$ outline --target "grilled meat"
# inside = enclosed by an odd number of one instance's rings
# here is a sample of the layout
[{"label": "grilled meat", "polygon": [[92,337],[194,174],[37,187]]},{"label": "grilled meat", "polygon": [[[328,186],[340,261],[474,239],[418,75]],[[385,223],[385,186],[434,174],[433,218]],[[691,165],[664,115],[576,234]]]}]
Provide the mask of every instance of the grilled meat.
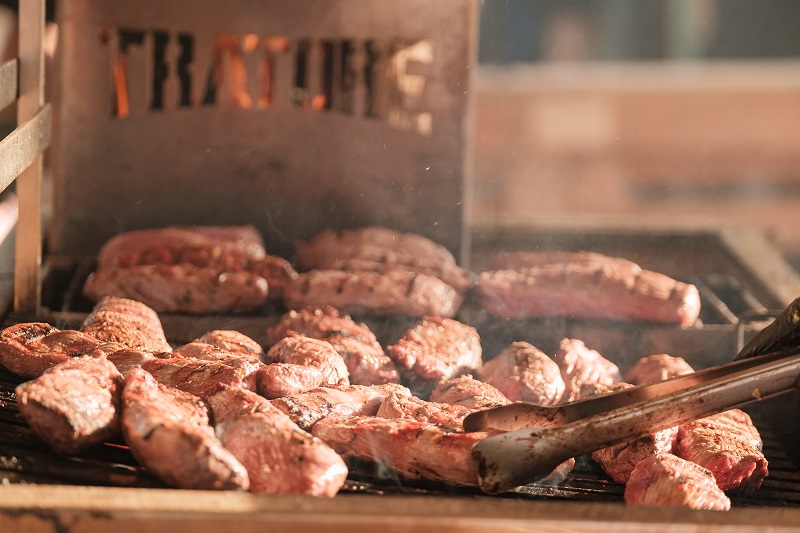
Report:
[{"label": "grilled meat", "polygon": [[84,284],[84,293],[88,298],[96,301],[105,296],[111,295],[140,301],[159,312],[210,313],[228,311],[247,311],[260,308],[266,302],[268,287],[265,279],[249,272],[226,272],[211,268],[201,268],[186,264],[172,265],[144,265],[128,267],[109,267],[92,272]]},{"label": "grilled meat", "polygon": [[273,299],[281,299],[284,291],[288,285],[298,278],[298,273],[287,260],[281,257],[273,255],[268,255],[263,258],[251,264],[248,269],[252,273],[262,277],[267,281],[269,288],[269,296]]},{"label": "grilled meat", "polygon": [[262,347],[259,343],[247,336],[237,331],[231,330],[215,330],[206,333],[196,340],[199,342],[204,343],[214,346],[232,354],[252,357],[259,359],[264,355],[264,351]]},{"label": "grilled meat", "polygon": [[272,405],[288,415],[302,430],[309,431],[320,420],[331,417],[338,420],[361,415],[374,416],[384,399],[393,393],[410,396],[410,391],[401,385],[393,384],[371,386],[362,386],[354,385],[336,388],[321,387],[305,393],[282,397],[271,401]]},{"label": "grilled meat", "polygon": [[251,492],[269,494],[298,494],[333,497],[343,484],[348,472],[343,460],[325,443],[298,428],[286,415],[271,405],[269,401],[249,391],[226,386],[207,399],[214,416],[216,432],[221,442],[245,467],[249,475]]},{"label": "grilled meat", "polygon": [[583,341],[565,338],[561,340],[554,358],[560,369],[565,385],[565,390],[561,400],[563,402],[574,401],[591,395],[597,384],[609,386],[621,380],[619,370],[617,366],[605,358],[598,352],[587,347]]},{"label": "grilled meat", "polygon": [[[511,403],[509,399],[499,390],[488,383],[475,379],[470,375],[463,375],[458,377],[440,381],[430,395],[430,402],[446,403],[453,405],[458,405],[475,410],[486,409]],[[481,370],[486,371],[486,363]]]},{"label": "grilled meat", "polygon": [[46,323],[22,323],[3,329],[0,333],[0,363],[11,372],[25,378],[35,378],[40,376],[48,369],[71,358],[89,353],[96,349],[102,343],[93,337],[83,332],[71,330],[59,330]]},{"label": "grilled meat", "polygon": [[639,462],[632,472],[626,486],[624,496],[626,502],[630,504],[657,506],[678,506],[708,510],[730,510],[730,500],[717,486],[710,471],[698,465],[667,453],[660,453],[646,458]]},{"label": "grilled meat", "polygon": [[625,380],[635,385],[642,385],[653,382],[662,381],[677,376],[693,373],[694,369],[681,357],[674,357],[667,354],[657,354],[642,358],[630,369],[625,374]]},{"label": "grilled meat", "polygon": [[124,344],[130,348],[153,352],[168,352],[172,349],[167,340],[160,320],[156,312],[142,303],[133,300],[111,296],[102,297],[94,307],[92,313],[87,316],[81,327],[82,331],[103,342],[118,342]]},{"label": "grilled meat", "polygon": [[479,335],[474,328],[452,319],[437,317],[424,317],[416,322],[396,343],[386,349],[400,371],[403,379],[412,389],[423,394],[429,394],[440,380],[474,372],[482,366],[482,352]]},{"label": "grilled meat", "polygon": [[543,252],[522,254],[504,265],[498,260],[494,266],[503,268],[483,271],[477,282],[476,289],[479,304],[494,315],[507,318],[517,318],[551,316],[566,316],[618,320],[633,320],[690,325],[696,322],[700,309],[699,292],[695,286],[677,281],[663,274],[643,269],[633,262],[594,253]]},{"label": "grilled meat", "polygon": [[250,250],[249,255],[258,257],[262,254],[265,247],[262,235],[255,226],[248,224],[246,225],[228,225],[218,226],[206,225],[184,226],[175,226],[176,228],[194,232],[214,241],[221,241],[234,244],[244,250]]},{"label": "grilled meat", "polygon": [[401,395],[392,393],[381,404],[376,414],[377,417],[394,419],[395,418],[409,419],[434,424],[448,431],[463,431],[463,420],[472,410],[462,406],[426,401],[413,396]]},{"label": "grilled meat", "polygon": [[247,471],[231,453],[222,446],[208,422],[208,412],[200,399],[190,394],[158,384],[146,371],[135,369],[125,375],[125,384],[122,394],[122,429],[125,440],[138,462],[164,482],[172,487],[191,489],[248,489],[249,483]]},{"label": "grilled meat", "polygon": [[461,294],[465,293],[473,284],[475,276],[467,270],[451,263],[444,263],[440,265],[429,265],[425,266],[413,264],[407,264],[392,262],[393,258],[391,253],[373,246],[374,250],[360,250],[365,253],[364,258],[332,258],[315,267],[318,270],[340,270],[354,272],[373,272],[381,274],[385,274],[393,270],[405,270],[437,278],[455,289]]},{"label": "grilled meat", "polygon": [[106,357],[117,369],[122,375],[135,368],[140,368],[144,362],[155,358],[166,359],[171,358],[172,353],[160,353],[154,354],[137,350],[131,349],[117,343],[108,343],[98,347],[96,351],[102,351]]},{"label": "grilled meat", "polygon": [[141,368],[149,373],[161,384],[181,390],[202,398],[206,398],[221,389],[222,385],[227,385],[244,388],[248,390],[256,390],[256,375],[261,363],[241,357],[231,356],[227,359],[213,360],[201,360],[192,358],[176,357],[165,359],[155,358],[142,361]]},{"label": "grilled meat", "polygon": [[341,355],[327,342],[291,332],[290,335],[282,339],[271,347],[264,359],[268,363],[285,363],[312,366],[316,368],[322,373],[323,379],[322,386],[337,385],[349,385],[349,374],[348,369]]},{"label": "grilled meat", "polygon": [[485,363],[478,373],[481,380],[496,388],[510,401],[522,401],[545,405],[551,405],[557,403],[564,393],[565,385],[559,367],[552,359],[535,347],[526,342],[516,342]]},{"label": "grilled meat", "polygon": [[747,414],[737,408],[679,426],[678,441],[675,453],[682,458],[693,462],[711,471],[720,489],[727,491],[732,489],[753,487],[758,488],[768,473],[768,462],[761,451],[762,445],[760,435]]},{"label": "grilled meat", "polygon": [[303,393],[322,386],[324,379],[322,372],[316,367],[296,364],[274,363],[261,367],[257,372],[257,390],[260,395],[270,400],[286,396]]},{"label": "grilled meat", "polygon": [[173,351],[173,356],[177,356],[201,360],[226,362],[240,358],[255,364],[259,363],[260,359],[250,352],[242,353],[233,353],[214,345],[197,340],[178,347]]},{"label": "grilled meat", "polygon": [[296,309],[306,307],[329,305],[336,307],[345,312],[354,314],[363,313],[416,316],[433,315],[448,317],[455,316],[464,298],[452,287],[437,278],[400,269],[381,274],[370,272],[348,272],[336,270],[316,270],[302,274],[285,289],[283,297],[286,307]]},{"label": "grilled meat", "polygon": [[113,364],[101,357],[82,356],[69,359],[51,368],[38,378],[19,385],[16,389],[17,405],[22,416],[39,437],[58,453],[72,455],[114,436],[119,432],[120,396],[124,380]]},{"label": "grilled meat", "polygon": [[351,383],[359,385],[368,385],[400,382],[396,366],[385,353],[372,332],[365,324],[354,322],[349,315],[345,314],[330,306],[323,306],[289,311],[281,317],[280,321],[268,330],[269,342],[273,345],[293,331],[314,338],[328,341],[343,358],[348,368]]}]

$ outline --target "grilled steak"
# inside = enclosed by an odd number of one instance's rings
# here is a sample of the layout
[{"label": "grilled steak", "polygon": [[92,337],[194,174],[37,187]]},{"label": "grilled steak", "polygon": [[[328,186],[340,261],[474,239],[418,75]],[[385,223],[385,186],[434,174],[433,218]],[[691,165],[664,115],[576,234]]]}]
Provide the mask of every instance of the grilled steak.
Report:
[{"label": "grilled steak", "polygon": [[205,333],[196,341],[211,345],[233,354],[252,357],[259,359],[264,355],[264,351],[262,347],[259,343],[247,336],[237,331],[231,330],[216,330]]},{"label": "grilled steak", "polygon": [[373,272],[348,272],[336,270],[315,270],[300,275],[284,291],[283,299],[286,307],[294,309],[327,305],[331,305],[345,312],[354,314],[363,313],[416,316],[433,315],[448,317],[455,316],[464,298],[452,287],[437,278],[405,270],[392,270],[383,275]]},{"label": "grilled steak", "polygon": [[312,433],[327,443],[341,454],[348,453],[383,464],[408,479],[422,479],[462,486],[477,486],[477,476],[471,459],[472,447],[488,435],[482,432],[469,433],[457,432],[447,432],[433,424],[406,419],[390,419],[366,416],[342,420],[329,419],[318,423]]},{"label": "grilled steak", "polygon": [[[454,378],[440,381],[430,395],[430,401],[462,406],[474,410],[486,409],[511,403],[509,399],[495,387],[485,382],[475,379],[470,375],[464,375]],[[482,371],[486,371],[486,364],[483,364]]]},{"label": "grilled steak", "polygon": [[565,385],[559,367],[552,359],[535,347],[526,342],[516,342],[485,363],[478,374],[481,380],[496,388],[510,401],[522,401],[545,405],[551,405],[557,403],[564,393]]},{"label": "grilled steak", "polygon": [[119,430],[120,395],[122,390],[123,378],[112,363],[100,357],[83,356],[70,359],[51,368],[40,377],[20,385],[16,389],[17,405],[22,416],[39,437],[59,454],[74,454],[114,436]]},{"label": "grilled steak", "polygon": [[118,342],[124,344],[130,348],[153,352],[168,352],[172,350],[167,340],[160,320],[156,312],[142,303],[133,300],[111,296],[102,297],[80,327],[82,331],[103,342]]},{"label": "grilled steak", "polygon": [[405,270],[437,278],[455,289],[461,294],[467,291],[473,284],[475,276],[467,270],[451,263],[445,263],[441,265],[429,265],[425,266],[392,262],[391,252],[387,254],[383,249],[378,248],[366,253],[364,258],[348,258],[342,259],[334,258],[319,265],[314,269],[323,270],[340,270],[354,272],[373,272],[381,274],[385,274],[393,270]]},{"label": "grilled steak", "polygon": [[154,354],[137,350],[131,349],[117,343],[108,343],[98,347],[97,351],[102,351],[106,357],[117,369],[122,375],[135,368],[140,368],[144,362],[156,358],[167,359],[171,358],[172,353],[162,353]]},{"label": "grilled steak", "polygon": [[265,247],[262,235],[253,225],[230,225],[218,226],[206,225],[184,226],[174,226],[177,228],[194,232],[214,241],[221,241],[234,244],[244,250],[250,250],[249,255],[257,257],[261,255]]},{"label": "grilled steak", "polygon": [[327,342],[295,333],[290,334],[271,347],[264,359],[268,363],[285,363],[312,366],[316,368],[323,374],[323,386],[338,385],[349,385],[349,373],[346,365],[341,355]]},{"label": "grilled steak", "polygon": [[298,273],[287,260],[281,257],[272,255],[268,255],[263,258],[251,264],[247,270],[266,279],[269,287],[269,296],[273,299],[278,299],[282,298],[285,288],[298,278]]},{"label": "grilled steak", "polygon": [[368,385],[400,382],[396,366],[385,353],[372,332],[365,324],[354,322],[349,315],[340,312],[335,308],[330,306],[314,307],[297,311],[292,310],[283,315],[280,321],[268,330],[269,342],[273,345],[293,331],[314,338],[328,341],[343,358],[348,368],[351,383],[359,385]]},{"label": "grilled steak", "polygon": [[208,412],[200,399],[190,394],[158,384],[147,372],[136,368],[125,375],[125,387],[122,392],[122,429],[125,440],[137,461],[164,482],[172,487],[191,489],[248,489],[249,483],[247,471],[231,453],[222,446],[208,422]]},{"label": "grilled steak", "polygon": [[690,325],[696,321],[700,308],[699,292],[695,286],[677,281],[663,274],[643,269],[633,262],[592,253],[543,252],[522,254],[508,263],[495,262],[496,269],[483,271],[477,282],[476,289],[479,304],[494,315],[507,318],[558,316],[620,320],[633,320]]},{"label": "grilled steak", "polygon": [[165,359],[154,358],[146,360],[141,364],[141,368],[149,373],[161,384],[188,392],[201,398],[206,398],[221,389],[222,385],[228,385],[252,390],[256,390],[256,373],[261,363],[251,361],[246,358],[232,356],[227,359],[219,360],[201,360],[192,358],[176,357]]},{"label": "grilled steak", "polygon": [[345,387],[333,388],[322,387],[300,394],[282,397],[271,401],[272,405],[288,415],[302,430],[309,431],[320,420],[330,417],[338,420],[361,415],[374,416],[384,399],[393,393],[410,396],[410,391],[401,385],[393,384],[374,386],[363,386],[353,385]]},{"label": "grilled steak", "polygon": [[564,338],[560,343],[554,358],[560,369],[565,385],[565,390],[561,400],[563,402],[574,401],[592,394],[594,389],[598,384],[609,386],[621,380],[618,367],[596,351],[587,347],[583,341]]},{"label": "grilled steak", "polygon": [[307,392],[321,386],[325,378],[317,367],[296,364],[274,363],[261,367],[257,372],[257,390],[259,394],[270,400],[286,396]]},{"label": "grilled steak", "polygon": [[667,354],[657,354],[642,358],[630,369],[625,374],[625,380],[635,385],[642,385],[653,382],[662,381],[677,376],[693,373],[694,369],[681,357],[673,357]]},{"label": "grilled steak", "polygon": [[22,323],[6,328],[0,332],[0,363],[11,372],[25,378],[35,378],[40,376],[48,369],[71,358],[89,353],[97,348],[102,343],[86,333],[72,330],[59,330],[45,323]]},{"label": "grilled steak", "polygon": [[632,472],[626,486],[624,496],[626,502],[630,504],[657,506],[678,506],[708,510],[730,510],[730,500],[717,486],[710,471],[698,465],[667,453],[660,453],[641,460]]},{"label": "grilled steak", "polygon": [[750,487],[758,488],[768,473],[768,463],[761,450],[762,444],[760,436],[748,415],[738,408],[727,411],[688,423],[680,426],[676,454],[682,458],[693,462],[711,471],[720,489],[727,490]]},{"label": "grilled steak", "polygon": [[473,411],[467,407],[426,401],[413,396],[390,394],[381,404],[376,414],[377,417],[386,418],[401,418],[434,424],[447,431],[463,431],[463,419]]},{"label": "grilled steak", "polygon": [[343,460],[325,443],[298,428],[286,415],[274,407],[265,399],[251,392],[227,386],[207,399],[214,416],[216,432],[221,442],[245,467],[249,475],[251,492],[269,494],[298,494],[333,497],[343,484],[348,472]]},{"label": "grilled steak", "polygon": [[260,363],[260,358],[251,352],[241,353],[233,353],[214,345],[197,340],[178,347],[174,350],[173,355],[182,357],[208,361],[216,361],[225,362],[240,358],[255,364]]},{"label": "grilled steak", "polygon": [[213,268],[200,268],[186,264],[173,265],[147,265],[127,267],[112,267],[104,268],[90,274],[84,285],[84,293],[88,298],[96,301],[105,296],[111,295],[140,301],[159,312],[210,313],[228,311],[247,311],[260,308],[266,301],[268,288],[266,280],[259,276],[246,272],[222,272]]},{"label": "grilled steak", "polygon": [[429,394],[440,380],[474,372],[482,366],[482,352],[479,335],[474,328],[452,319],[437,317],[424,317],[418,321],[394,344],[387,348],[389,355],[397,366],[404,381],[414,390],[424,394]]}]

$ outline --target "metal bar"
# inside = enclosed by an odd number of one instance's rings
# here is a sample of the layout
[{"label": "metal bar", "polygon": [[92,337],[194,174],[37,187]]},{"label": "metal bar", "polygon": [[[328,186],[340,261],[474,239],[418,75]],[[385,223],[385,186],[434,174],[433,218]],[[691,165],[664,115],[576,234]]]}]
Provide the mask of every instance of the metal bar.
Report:
[{"label": "metal bar", "polygon": [[18,86],[18,63],[16,58],[0,64],[0,110],[1,110],[13,103],[16,99]]},{"label": "metal bar", "polygon": [[22,124],[0,142],[0,190],[4,190],[27,169],[32,166],[48,146],[51,140],[51,133],[52,115],[51,106],[47,104],[30,120]]},{"label": "metal bar", "polygon": [[[40,271],[42,256],[41,184],[43,165],[43,157],[39,154],[17,179],[16,189],[19,202],[19,215],[16,239],[15,260],[15,285],[14,308],[18,311],[24,310],[38,312],[41,301]],[[45,0],[28,0],[19,4],[19,81],[18,124],[26,123],[38,115],[44,103],[44,46]]]}]

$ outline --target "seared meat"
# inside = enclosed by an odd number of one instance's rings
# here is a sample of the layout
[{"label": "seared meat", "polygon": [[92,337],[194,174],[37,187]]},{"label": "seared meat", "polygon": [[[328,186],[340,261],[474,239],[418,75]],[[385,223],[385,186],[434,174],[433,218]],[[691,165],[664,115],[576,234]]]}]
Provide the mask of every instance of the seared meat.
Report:
[{"label": "seared meat", "polygon": [[695,286],[677,281],[663,274],[643,269],[633,262],[593,253],[542,252],[521,254],[508,263],[494,262],[497,269],[484,271],[477,280],[476,291],[479,304],[494,315],[507,318],[516,318],[550,316],[566,316],[618,320],[633,320],[690,325],[696,321],[700,310],[699,292]]},{"label": "seared meat", "polygon": [[192,341],[192,342],[178,347],[174,350],[173,355],[188,358],[210,361],[219,361],[224,362],[239,358],[246,360],[254,364],[260,363],[260,359],[250,352],[240,353],[233,353],[219,347],[199,341]]},{"label": "seared meat", "polygon": [[123,378],[113,364],[101,357],[82,356],[70,359],[51,368],[40,377],[20,385],[16,389],[17,405],[22,416],[39,437],[59,454],[75,454],[90,446],[104,441],[119,432],[120,395],[122,390]]},{"label": "seared meat", "polygon": [[264,355],[264,351],[262,347],[259,343],[247,336],[237,331],[231,330],[216,330],[205,333],[196,341],[211,345],[233,354],[253,357],[259,359]]},{"label": "seared meat", "polygon": [[438,278],[455,289],[461,294],[467,291],[472,285],[474,281],[474,275],[469,271],[451,263],[445,263],[441,265],[430,265],[424,266],[413,264],[405,264],[390,262],[393,258],[390,253],[374,246],[373,250],[362,250],[367,258],[348,258],[344,259],[334,258],[315,267],[318,270],[340,270],[354,272],[373,272],[381,274],[385,274],[393,270],[406,270]]},{"label": "seared meat", "polygon": [[639,462],[632,472],[626,486],[624,496],[626,503],[631,504],[658,506],[682,506],[694,509],[715,510],[730,510],[730,500],[717,486],[710,471],[698,465],[667,453],[660,453],[646,458]]},{"label": "seared meat", "polygon": [[72,330],[59,330],[46,323],[22,323],[6,328],[0,332],[0,363],[11,372],[25,378],[35,378],[40,376],[48,369],[71,358],[90,353],[102,343],[88,334]]},{"label": "seared meat", "polygon": [[247,270],[266,279],[269,287],[269,296],[273,299],[280,299],[286,287],[298,278],[298,273],[287,260],[281,257],[272,255],[268,255],[252,264]]},{"label": "seared meat", "polygon": [[324,379],[323,375],[317,367],[296,364],[274,363],[261,367],[257,372],[257,390],[259,394],[268,399],[273,399],[306,392],[321,386]]},{"label": "seared meat", "polygon": [[390,394],[381,404],[376,414],[377,417],[386,418],[398,418],[409,419],[434,424],[447,431],[463,431],[463,420],[472,410],[462,406],[425,401],[414,396]]},{"label": "seared meat", "polygon": [[561,398],[564,392],[565,386],[559,367],[552,359],[535,347],[526,342],[516,342],[485,363],[478,374],[481,380],[495,387],[511,401],[522,401],[545,405],[551,405],[557,403]]},{"label": "seared meat", "polygon": [[284,290],[284,302],[287,308],[298,308],[331,305],[349,313],[368,313],[415,316],[434,315],[446,317],[455,316],[464,298],[452,287],[437,278],[405,270],[392,270],[383,275],[373,272],[348,272],[336,270],[315,270],[301,275]]},{"label": "seared meat", "polygon": [[154,354],[125,347],[116,343],[109,343],[100,346],[96,351],[103,351],[106,357],[117,369],[122,375],[135,368],[140,368],[144,362],[155,358],[168,359],[171,357],[171,353],[162,353]]},{"label": "seared meat", "polygon": [[249,255],[256,257],[261,255],[265,247],[262,235],[253,225],[232,225],[216,226],[206,225],[184,226],[176,226],[176,228],[194,232],[214,241],[221,241],[233,244],[244,250],[250,250]]},{"label": "seared meat", "polygon": [[477,486],[477,476],[471,459],[472,447],[489,434],[481,432],[468,433],[458,432],[447,432],[433,424],[406,419],[389,419],[376,417],[362,416],[343,420],[330,419],[319,422],[313,429],[313,434],[327,443],[341,454],[348,453],[380,463],[409,479],[421,479],[463,486]]},{"label": "seared meat", "polygon": [[165,483],[176,488],[197,489],[248,489],[249,483],[247,471],[231,453],[221,445],[209,423],[207,410],[200,399],[192,395],[157,383],[148,373],[140,369],[134,369],[125,375],[125,384],[122,394],[122,429],[125,440],[137,461]]},{"label": "seared meat", "polygon": [[560,369],[565,385],[565,390],[561,400],[563,402],[574,401],[592,394],[595,385],[611,385],[621,380],[618,367],[596,351],[587,347],[583,341],[564,338],[560,343],[554,358]]},{"label": "seared meat", "polygon": [[761,451],[762,445],[760,435],[747,414],[737,408],[679,426],[677,449],[676,454],[682,458],[693,462],[711,471],[720,489],[727,490],[750,487],[758,488],[768,473],[768,462]]},{"label": "seared meat", "polygon": [[266,302],[268,287],[265,279],[249,272],[226,272],[211,268],[201,268],[186,264],[172,265],[146,265],[127,267],[107,267],[90,274],[84,285],[84,293],[88,298],[96,301],[105,296],[112,295],[137,300],[160,312],[210,313],[228,311],[247,311],[260,308]]},{"label": "seared meat", "polygon": [[479,335],[474,328],[452,319],[437,317],[425,317],[415,323],[396,343],[387,348],[389,355],[397,366],[404,381],[414,390],[427,395],[440,380],[474,372],[482,365],[482,352]]},{"label": "seared meat", "polygon": [[[440,381],[430,395],[430,401],[462,406],[474,410],[486,409],[511,403],[509,399],[499,390],[488,383],[475,379],[470,375],[464,375],[458,377]],[[486,371],[486,364],[484,364],[481,371]]]},{"label": "seared meat", "polygon": [[646,357],[640,359],[635,366],[628,370],[625,374],[625,380],[636,385],[642,385],[653,382],[662,381],[677,376],[693,373],[694,369],[681,357],[675,357],[665,354],[659,354]]},{"label": "seared meat", "polygon": [[269,494],[298,494],[333,497],[343,484],[348,472],[343,460],[325,443],[298,428],[286,415],[271,405],[268,401],[254,393],[227,386],[207,399],[214,416],[217,435],[222,443],[245,467],[249,475],[251,492]]},{"label": "seared meat", "polygon": [[393,362],[384,352],[374,335],[365,324],[354,322],[349,315],[339,312],[336,308],[329,306],[288,311],[268,332],[270,344],[275,344],[292,331],[314,338],[328,341],[343,358],[348,368],[351,384],[368,385],[399,382],[399,375]]},{"label": "seared meat", "polygon": [[373,386],[363,386],[353,385],[345,387],[333,388],[322,387],[300,394],[282,397],[271,401],[272,405],[288,415],[301,429],[308,431],[320,420],[330,417],[338,420],[361,415],[374,416],[384,399],[393,393],[410,396],[410,391],[401,385],[393,384]]},{"label": "seared meat", "polygon": [[346,365],[341,355],[327,342],[291,332],[290,335],[282,339],[271,347],[265,357],[265,363],[285,363],[312,366],[316,368],[322,373],[323,379],[322,385],[349,385],[349,373]]},{"label": "seared meat", "polygon": [[167,340],[160,320],[156,312],[144,304],[133,300],[111,296],[105,296],[94,307],[92,313],[87,316],[81,327],[82,331],[103,342],[118,342],[124,344],[130,348],[152,352],[168,352],[172,350]]},{"label": "seared meat", "polygon": [[260,363],[240,357],[232,356],[227,359],[215,360],[201,360],[192,358],[176,357],[165,359],[154,358],[146,360],[141,364],[141,368],[148,372],[161,384],[188,392],[201,398],[206,398],[221,389],[222,385],[228,385],[252,390],[256,390],[256,373],[259,368]]}]

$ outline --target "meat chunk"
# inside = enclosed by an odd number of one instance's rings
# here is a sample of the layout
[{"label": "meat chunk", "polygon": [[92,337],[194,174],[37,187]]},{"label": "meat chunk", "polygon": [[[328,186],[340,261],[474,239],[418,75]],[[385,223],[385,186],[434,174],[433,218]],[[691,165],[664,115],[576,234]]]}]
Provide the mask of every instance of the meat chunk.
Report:
[{"label": "meat chunk", "polygon": [[715,510],[730,510],[730,500],[717,486],[710,471],[698,465],[667,453],[658,453],[639,462],[632,472],[626,486],[624,496],[626,502],[632,504],[658,506],[688,507],[692,509]]},{"label": "meat chunk", "polygon": [[512,260],[498,260],[479,276],[476,286],[476,294],[480,305],[496,316],[511,318],[558,316],[618,320],[631,320],[688,325],[694,324],[700,312],[699,292],[695,286],[677,281],[663,274],[643,269],[633,262],[589,252],[531,252],[515,255]]},{"label": "meat chunk", "polygon": [[403,379],[412,389],[424,395],[429,394],[438,382],[442,380],[477,371],[482,365],[482,350],[479,336],[475,328],[452,319],[428,316],[419,320],[394,344],[387,348],[389,355],[400,371]]},{"label": "meat chunk", "polygon": [[630,369],[625,374],[625,380],[635,385],[642,385],[653,382],[662,381],[677,376],[693,373],[694,369],[681,357],[674,357],[667,354],[657,354],[642,358]]},{"label": "meat chunk", "polygon": [[264,351],[262,347],[259,343],[247,336],[237,331],[231,330],[216,330],[205,333],[197,341],[211,345],[233,354],[252,357],[259,359],[264,355]]},{"label": "meat chunk", "polygon": [[129,371],[141,367],[144,362],[157,358],[166,359],[170,358],[171,354],[165,353],[154,354],[132,349],[116,343],[108,343],[98,347],[97,351],[103,351],[106,357],[117,369],[123,375]]},{"label": "meat chunk", "polygon": [[440,265],[427,265],[407,264],[392,262],[395,258],[391,253],[377,247],[373,247],[369,250],[362,249],[363,258],[348,258],[344,259],[334,258],[330,261],[326,261],[314,268],[321,270],[340,270],[352,272],[373,272],[381,274],[385,274],[393,270],[405,270],[437,278],[453,288],[462,295],[474,284],[474,275],[470,272],[453,263],[444,263]]},{"label": "meat chunk", "polygon": [[344,419],[360,415],[374,416],[384,399],[393,393],[410,396],[410,391],[401,385],[393,384],[372,386],[363,386],[353,385],[345,387],[333,388],[322,387],[300,394],[282,397],[271,401],[272,405],[288,415],[302,430],[309,431],[319,421],[326,418]]},{"label": "meat chunk", "polygon": [[148,372],[161,384],[181,390],[202,398],[206,398],[221,389],[222,385],[228,385],[252,390],[256,390],[256,374],[261,364],[235,356],[225,360],[202,360],[190,358],[176,357],[165,359],[154,358],[146,360],[141,364],[141,368]]},{"label": "meat chunk", "polygon": [[406,419],[389,419],[376,417],[362,416],[343,420],[324,420],[314,427],[313,434],[327,443],[341,454],[351,454],[383,464],[408,479],[423,479],[461,486],[477,486],[477,476],[471,459],[472,447],[479,441],[486,437],[487,433],[447,432],[433,424]]},{"label": "meat chunk", "polygon": [[327,342],[295,333],[291,333],[270,348],[265,358],[266,363],[283,363],[312,366],[316,368],[322,373],[323,381],[322,385],[349,385],[349,373],[346,365],[340,354]]},{"label": "meat chunk", "polygon": [[495,387],[511,401],[522,401],[544,405],[551,405],[557,403],[564,393],[565,385],[559,367],[552,359],[535,347],[526,342],[516,342],[485,363],[478,374],[481,380]]},{"label": "meat chunk", "polygon": [[86,333],[72,330],[60,330],[46,323],[21,323],[6,328],[0,332],[0,363],[11,372],[25,378],[35,378],[40,376],[48,369],[73,357],[79,356],[90,353],[102,343]]},{"label": "meat chunk", "polygon": [[135,369],[125,375],[125,384],[122,394],[122,429],[125,440],[138,462],[164,482],[172,487],[190,489],[248,489],[249,481],[246,469],[218,440],[208,421],[208,412],[200,399],[190,394],[158,384],[146,371]]},{"label": "meat chunk", "polygon": [[137,300],[160,312],[209,313],[228,311],[251,311],[262,307],[267,300],[268,286],[264,278],[248,272],[227,272],[212,268],[201,268],[186,264],[171,265],[147,265],[127,267],[108,267],[93,272],[87,279],[83,289],[86,297],[95,301],[110,295]]},{"label": "meat chunk", "polygon": [[262,277],[267,281],[269,288],[269,295],[271,299],[281,299],[284,291],[288,285],[298,278],[298,274],[290,262],[281,257],[273,255],[266,255],[265,257],[253,263],[248,269],[248,271]]},{"label": "meat chunk", "polygon": [[22,384],[16,388],[17,405],[22,416],[39,437],[55,452],[63,454],[74,454],[114,436],[119,432],[120,395],[122,390],[123,378],[113,364],[103,358],[83,356],[70,359],[51,368],[40,377]]},{"label": "meat chunk", "polygon": [[314,338],[328,341],[344,359],[348,369],[351,383],[359,385],[373,385],[399,382],[399,376],[395,365],[385,353],[373,333],[365,324],[354,322],[350,316],[330,306],[323,306],[289,311],[281,317],[280,321],[268,330],[269,343],[275,344],[292,331]]},{"label": "meat chunk", "polygon": [[618,367],[610,361],[606,359],[598,352],[587,347],[584,342],[577,339],[568,339],[564,338],[560,343],[554,358],[560,369],[565,385],[565,390],[561,400],[563,402],[574,401],[589,395],[598,384],[609,386],[621,380]]},{"label": "meat chunk", "polygon": [[80,330],[103,342],[118,342],[124,344],[130,348],[152,352],[168,352],[172,349],[166,338],[161,322],[156,312],[144,304],[133,300],[111,296],[107,296],[100,299],[92,311],[83,322]]},{"label": "meat chunk", "polygon": [[434,424],[448,431],[463,431],[463,420],[472,410],[462,406],[426,401],[413,396],[394,394],[390,394],[381,404],[376,414],[377,417],[386,418],[398,418],[409,419]]},{"label": "meat chunk", "polygon": [[[430,395],[430,401],[462,406],[474,410],[486,409],[511,403],[509,399],[499,390],[486,382],[475,379],[470,375],[463,375],[458,377],[440,381]],[[482,371],[486,370],[487,365],[483,364]]]},{"label": "meat chunk", "polygon": [[174,351],[172,355],[187,358],[209,361],[229,362],[238,358],[248,361],[252,364],[256,364],[260,362],[260,358],[251,353],[238,354],[232,353],[219,347],[199,341],[193,341],[189,343],[178,347]]},{"label": "meat chunk", "polygon": [[347,475],[347,467],[337,453],[322,441],[303,431],[284,414],[263,398],[252,392],[227,386],[207,399],[215,419],[217,434],[221,442],[242,464],[248,472],[251,492],[267,494],[297,494],[332,497],[339,491]]},{"label": "meat chunk", "polygon": [[768,462],[761,451],[762,445],[760,435],[747,414],[737,408],[679,426],[677,455],[684,459],[691,461],[711,471],[720,489],[727,490],[750,487],[758,489],[768,473]]},{"label": "meat chunk", "polygon": [[414,316],[434,315],[446,317],[454,317],[463,302],[463,297],[451,286],[436,278],[406,270],[395,269],[383,274],[372,272],[348,272],[336,270],[316,270],[302,274],[285,289],[283,297],[286,307],[296,309],[306,307],[330,305],[350,314],[367,313]]},{"label": "meat chunk", "polygon": [[257,390],[259,394],[268,399],[274,399],[310,391],[322,386],[324,379],[323,375],[317,367],[296,364],[275,363],[262,366],[257,372]]}]

